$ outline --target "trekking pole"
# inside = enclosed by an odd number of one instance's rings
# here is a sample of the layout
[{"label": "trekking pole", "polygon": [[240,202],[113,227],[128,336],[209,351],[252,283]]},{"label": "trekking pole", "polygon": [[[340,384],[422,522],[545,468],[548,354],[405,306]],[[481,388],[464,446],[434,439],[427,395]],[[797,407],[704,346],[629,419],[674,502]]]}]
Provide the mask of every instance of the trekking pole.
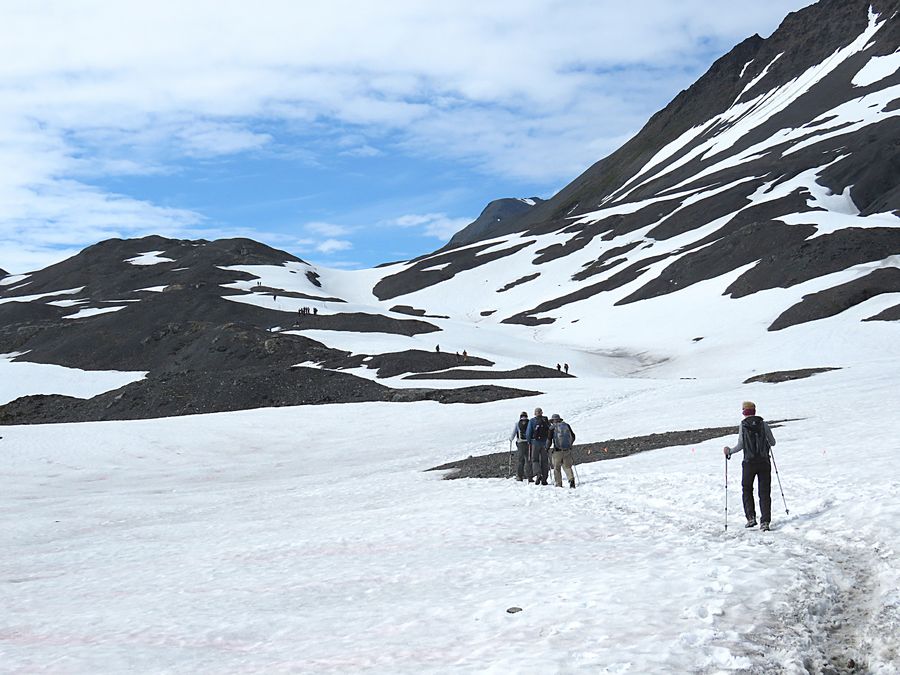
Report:
[{"label": "trekking pole", "polygon": [[726,455],[725,460],[725,530],[727,533],[728,519],[728,462],[728,458]]},{"label": "trekking pole", "polygon": [[511,463],[512,455],[513,451],[512,446],[513,441],[511,439],[510,441],[510,449],[508,461],[508,470],[507,479],[511,477]]},{"label": "trekking pole", "polygon": [[577,482],[577,485],[581,485],[580,478],[577,472],[576,466],[573,462],[572,468]]},{"label": "trekking pole", "polygon": [[775,467],[776,476],[783,501],[785,507],[786,515],[789,515],[789,511],[786,502],[781,484],[780,478],[774,456],[770,447],[769,451],[772,461],[774,469]]}]

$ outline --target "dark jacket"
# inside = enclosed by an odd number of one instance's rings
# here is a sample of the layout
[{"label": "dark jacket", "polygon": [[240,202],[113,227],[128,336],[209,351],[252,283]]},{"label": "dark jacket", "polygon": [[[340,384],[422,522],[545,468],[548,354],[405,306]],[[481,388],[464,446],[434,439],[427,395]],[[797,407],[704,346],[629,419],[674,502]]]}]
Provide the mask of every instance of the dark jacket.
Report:
[{"label": "dark jacket", "polygon": [[533,435],[538,422],[539,417],[534,417],[530,419],[526,432],[526,440],[530,443],[538,443],[549,444],[551,431],[549,421],[546,416],[541,416],[540,419],[542,419],[547,426],[548,430],[548,434],[546,440],[540,441],[534,439]]},{"label": "dark jacket", "polygon": [[744,463],[769,461],[769,449],[777,443],[768,424],[759,416],[754,415],[743,418],[739,430],[739,438],[734,447],[729,450],[728,457],[738,452],[744,451]]}]

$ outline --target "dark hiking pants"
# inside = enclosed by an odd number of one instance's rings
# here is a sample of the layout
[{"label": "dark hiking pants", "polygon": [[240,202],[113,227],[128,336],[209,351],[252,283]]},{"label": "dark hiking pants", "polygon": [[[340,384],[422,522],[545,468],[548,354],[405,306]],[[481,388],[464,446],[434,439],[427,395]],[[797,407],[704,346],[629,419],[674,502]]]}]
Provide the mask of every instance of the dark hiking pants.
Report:
[{"label": "dark hiking pants", "polygon": [[517,463],[516,476],[518,480],[527,479],[533,478],[532,464],[529,458],[529,446],[527,441],[516,441],[517,451]]},{"label": "dark hiking pants", "polygon": [[532,441],[531,448],[531,458],[533,475],[535,480],[539,480],[543,483],[546,484],[549,473],[549,441]]},{"label": "dark hiking pants", "polygon": [[742,466],[742,498],[745,516],[748,521],[756,521],[756,515],[753,491],[754,478],[758,483],[758,491],[760,506],[760,522],[770,523],[771,514],[771,498],[770,494],[771,482],[771,467],[769,461],[744,462]]}]

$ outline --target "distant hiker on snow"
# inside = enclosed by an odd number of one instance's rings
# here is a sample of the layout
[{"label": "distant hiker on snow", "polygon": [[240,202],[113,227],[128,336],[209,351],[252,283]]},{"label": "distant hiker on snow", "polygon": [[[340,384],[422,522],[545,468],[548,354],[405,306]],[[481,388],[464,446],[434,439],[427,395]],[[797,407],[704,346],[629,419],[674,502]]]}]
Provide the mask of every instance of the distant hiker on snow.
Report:
[{"label": "distant hiker on snow", "polygon": [[565,374],[568,374],[569,370],[569,364],[567,363],[565,363],[563,367],[564,369]]},{"label": "distant hiker on snow", "polygon": [[768,424],[761,417],[756,415],[756,404],[750,401],[746,401],[741,404],[744,418],[740,424],[738,441],[733,448],[724,447],[724,453],[727,459],[737,452],[745,452],[742,464],[742,498],[747,528],[755,527],[757,523],[753,491],[753,481],[757,478],[760,507],[760,529],[765,531],[770,529],[771,515],[771,498],[770,494],[771,482],[770,448],[777,443]]},{"label": "distant hiker on snow", "polygon": [[543,414],[543,410],[539,407],[534,409],[534,417],[529,421],[526,431],[526,439],[529,444],[529,452],[535,484],[546,486],[549,472],[549,458],[548,451],[551,430],[549,420]]},{"label": "distant hiker on snow", "polygon": [[575,434],[570,425],[564,421],[558,414],[554,413],[550,418],[551,430],[551,441],[553,448],[550,454],[550,463],[554,473],[554,479],[556,487],[562,487],[562,480],[561,469],[564,469],[569,482],[569,488],[575,488],[575,479],[573,469],[572,449],[575,441]]},{"label": "distant hiker on snow", "polygon": [[517,423],[514,426],[510,437],[510,441],[515,440],[517,450],[516,481],[522,481],[527,478],[529,483],[533,482],[533,477],[532,464],[529,458],[529,445],[526,436],[529,420],[527,412],[522,412]]}]

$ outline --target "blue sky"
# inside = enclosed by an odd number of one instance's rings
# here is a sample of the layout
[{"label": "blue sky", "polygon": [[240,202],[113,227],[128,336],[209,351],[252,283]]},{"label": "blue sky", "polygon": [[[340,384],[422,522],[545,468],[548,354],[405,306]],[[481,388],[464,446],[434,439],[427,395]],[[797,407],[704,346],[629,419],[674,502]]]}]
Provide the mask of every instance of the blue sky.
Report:
[{"label": "blue sky", "polygon": [[157,234],[182,238],[251,237],[321,265],[350,268],[413,257],[439,247],[494,198],[550,196],[594,162],[620,146],[681,89],[691,84],[716,58],[753,32],[768,36],[787,13],[811,3],[803,0],[731,1],[690,0],[625,3],[602,0],[459,0],[452,2],[335,0],[312,4],[284,0],[127,3],[109,0],[80,3],[12,0],[0,7],[0,268],[16,274],[46,266],[102,239]]}]

